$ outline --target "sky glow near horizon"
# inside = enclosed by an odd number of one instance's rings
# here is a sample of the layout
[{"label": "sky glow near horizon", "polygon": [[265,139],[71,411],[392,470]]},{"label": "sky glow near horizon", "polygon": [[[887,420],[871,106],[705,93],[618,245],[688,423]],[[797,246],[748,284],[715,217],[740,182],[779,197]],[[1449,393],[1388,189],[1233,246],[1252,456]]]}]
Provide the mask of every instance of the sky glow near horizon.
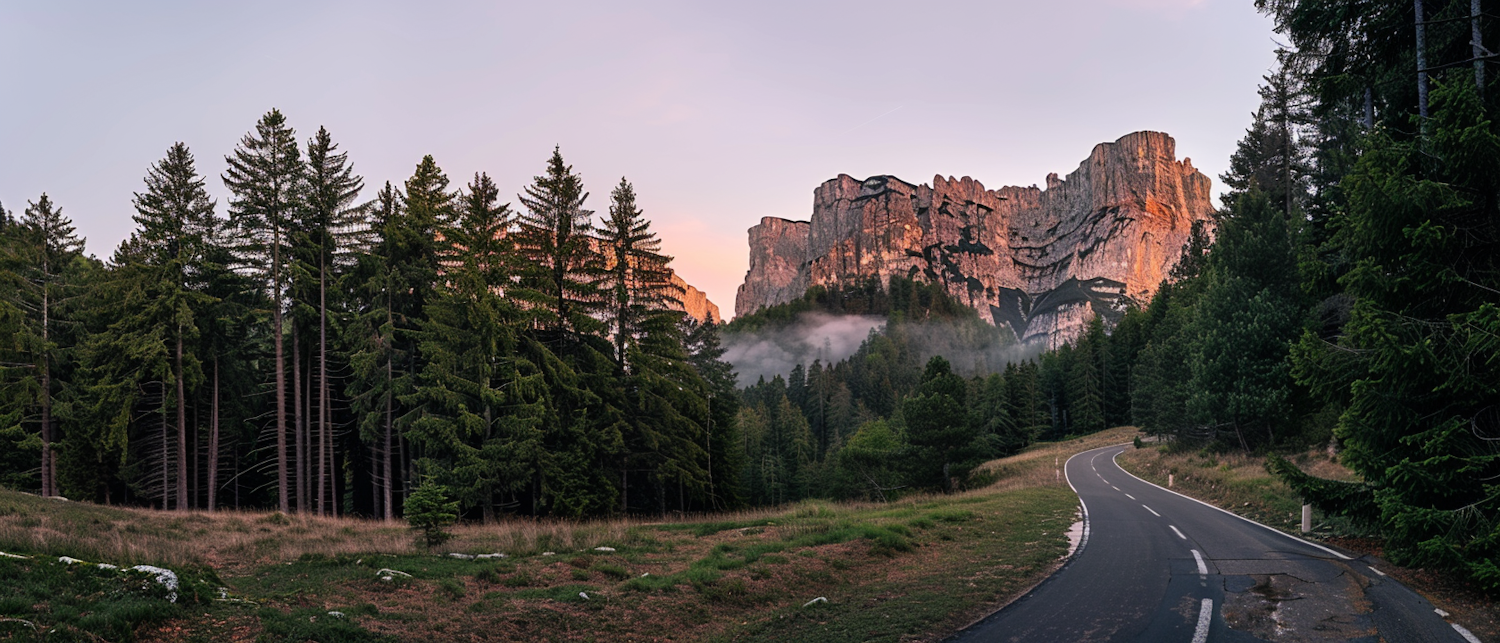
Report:
[{"label": "sky glow near horizon", "polygon": [[486,171],[511,204],[557,145],[591,192],[587,205],[602,214],[621,175],[629,179],[679,273],[730,315],[747,265],[746,229],[765,216],[808,219],[814,187],[835,176],[889,174],[925,184],[935,175],[972,177],[990,187],[1040,184],[1049,172],[1073,172],[1094,146],[1137,130],[1164,130],[1216,185],[1258,102],[1256,86],[1274,63],[1272,22],[1255,12],[1252,0],[1051,0],[1047,2],[826,2],[690,3],[271,2],[220,6],[183,2],[16,2],[0,4],[0,203],[17,214],[46,191],[88,239],[88,252],[106,259],[134,227],[132,200],[147,170],[177,140],[189,145],[225,217],[224,158],[269,108],[280,108],[303,142],[324,125],[366,181],[365,200],[385,182],[402,183],[424,154],[432,154],[457,188]]}]

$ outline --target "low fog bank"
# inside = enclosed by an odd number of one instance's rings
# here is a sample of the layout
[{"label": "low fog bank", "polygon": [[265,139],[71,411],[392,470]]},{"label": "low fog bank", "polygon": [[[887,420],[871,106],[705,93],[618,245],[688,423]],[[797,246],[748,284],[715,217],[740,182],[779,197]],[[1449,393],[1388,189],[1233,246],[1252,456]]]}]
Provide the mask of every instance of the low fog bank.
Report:
[{"label": "low fog bank", "polygon": [[967,377],[1003,371],[1008,363],[1036,358],[1043,350],[1042,345],[1018,345],[1009,331],[996,328],[977,320],[943,320],[902,323],[889,327],[884,316],[836,315],[820,312],[804,312],[789,326],[724,334],[725,360],[734,366],[740,387],[753,385],[761,376],[769,380],[778,375],[786,377],[797,364],[809,366],[817,359],[828,365],[851,357],[876,330],[911,352],[919,366],[936,354],[948,359],[956,372]]},{"label": "low fog bank", "polygon": [[752,385],[762,376],[769,380],[776,375],[786,376],[798,364],[809,365],[816,359],[826,364],[840,361],[852,356],[873,330],[885,328],[887,321],[883,316],[835,315],[819,312],[806,312],[798,316],[795,322],[784,327],[744,333],[726,333],[723,338],[725,351],[724,360],[734,365],[740,387]]}]

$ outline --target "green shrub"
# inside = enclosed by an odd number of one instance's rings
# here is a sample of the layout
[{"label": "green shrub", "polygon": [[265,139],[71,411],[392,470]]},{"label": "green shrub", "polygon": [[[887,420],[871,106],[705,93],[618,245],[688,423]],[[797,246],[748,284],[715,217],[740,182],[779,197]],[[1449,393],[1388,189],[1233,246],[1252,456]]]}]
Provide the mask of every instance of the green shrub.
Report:
[{"label": "green shrub", "polygon": [[442,529],[455,523],[458,515],[458,503],[448,499],[449,494],[447,488],[428,478],[408,497],[404,505],[404,514],[411,527],[421,533],[422,539],[429,548],[439,545],[452,537]]}]

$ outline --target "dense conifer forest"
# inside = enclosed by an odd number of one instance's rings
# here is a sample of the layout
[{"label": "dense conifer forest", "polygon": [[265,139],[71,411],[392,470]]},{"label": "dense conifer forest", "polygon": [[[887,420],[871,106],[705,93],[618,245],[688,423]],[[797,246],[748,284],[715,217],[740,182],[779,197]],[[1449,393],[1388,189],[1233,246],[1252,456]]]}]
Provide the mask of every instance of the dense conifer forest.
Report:
[{"label": "dense conifer forest", "polygon": [[[483,173],[459,187],[427,156],[404,183],[369,189],[325,129],[302,142],[278,111],[267,113],[227,156],[228,203],[210,200],[191,152],[179,142],[149,169],[134,200],[136,231],[104,261],[89,256],[62,207],[43,194],[0,219],[0,484],[44,494],[173,510],[245,507],[394,518],[416,488],[474,520],[509,514],[566,517],[719,510],[815,497],[876,500],[983,484],[982,462],[1034,443],[1133,424],[1179,448],[1256,452],[1308,499],[1378,530],[1394,563],[1456,571],[1494,592],[1500,585],[1500,245],[1500,97],[1483,43],[1500,44],[1500,25],[1463,1],[1385,2],[1260,1],[1289,42],[1261,90],[1262,102],[1222,179],[1228,188],[1213,230],[1199,229],[1152,300],[1132,303],[1112,327],[1097,318],[1069,345],[1031,355],[931,285],[901,279],[812,290],[801,300],[743,317],[722,328],[678,313],[667,257],[624,178],[596,217],[581,178],[556,150],[512,206]],[[810,313],[876,315],[886,320],[846,359],[815,359],[741,387],[723,354],[725,337],[777,331]],[[1363,482],[1338,483],[1309,477],[1274,455],[1311,446],[1337,451]]]},{"label": "dense conifer forest", "polygon": [[556,150],[512,210],[485,173],[456,187],[431,157],[423,158],[403,185],[384,184],[370,198],[352,164],[322,127],[303,145],[280,112],[272,110],[233,149],[223,181],[233,195],[223,209],[209,197],[191,152],[180,142],[149,168],[134,201],[136,229],[105,262],[83,254],[81,238],[60,206],[41,194],[18,215],[0,207],[0,333],[8,339],[0,347],[0,484],[50,495],[175,510],[244,507],[393,518],[413,490],[428,484],[453,497],[468,516],[489,518],[501,513],[566,516],[720,509],[740,506],[735,390],[712,323],[698,324],[680,312],[669,264],[626,179],[613,188],[603,217],[588,209],[583,182]]}]

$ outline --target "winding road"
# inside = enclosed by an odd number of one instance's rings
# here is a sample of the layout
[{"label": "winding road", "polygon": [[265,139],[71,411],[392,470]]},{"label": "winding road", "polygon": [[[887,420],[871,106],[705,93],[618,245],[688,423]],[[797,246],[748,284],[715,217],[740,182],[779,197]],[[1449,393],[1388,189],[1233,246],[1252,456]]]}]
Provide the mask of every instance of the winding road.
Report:
[{"label": "winding road", "polygon": [[1083,537],[1077,552],[1064,567],[1025,596],[949,639],[950,643],[1120,641],[1166,643],[1281,641],[1354,641],[1479,643],[1469,632],[1448,622],[1429,602],[1384,574],[1369,560],[1299,539],[1144,481],[1122,470],[1113,458],[1128,448],[1126,444],[1076,453],[1064,466],[1066,477],[1083,504]]}]

